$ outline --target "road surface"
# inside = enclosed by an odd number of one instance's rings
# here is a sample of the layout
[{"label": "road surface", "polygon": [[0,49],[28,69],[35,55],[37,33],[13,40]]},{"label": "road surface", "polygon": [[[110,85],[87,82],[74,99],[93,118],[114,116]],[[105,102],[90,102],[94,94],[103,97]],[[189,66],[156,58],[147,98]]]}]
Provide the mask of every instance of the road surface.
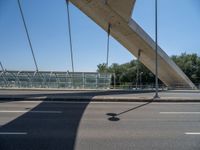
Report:
[{"label": "road surface", "polygon": [[80,150],[148,150],[200,150],[200,103],[153,103],[107,102],[65,102],[31,101],[0,101],[0,150],[73,150],[71,149]]}]

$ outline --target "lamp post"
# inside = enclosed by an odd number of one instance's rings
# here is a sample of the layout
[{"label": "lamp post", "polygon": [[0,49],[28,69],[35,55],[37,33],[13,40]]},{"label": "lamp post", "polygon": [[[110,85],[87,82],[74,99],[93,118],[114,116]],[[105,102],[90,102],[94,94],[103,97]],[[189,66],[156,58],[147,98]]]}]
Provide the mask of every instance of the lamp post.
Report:
[{"label": "lamp post", "polygon": [[141,72],[140,75],[140,89],[142,89],[142,76],[143,72]]},{"label": "lamp post", "polygon": [[116,89],[116,76],[115,71],[113,75],[114,79],[114,89]]},{"label": "lamp post", "polygon": [[159,98],[158,91],[158,53],[157,55],[158,47],[157,32],[157,0],[155,0],[155,87],[156,89],[154,98]]},{"label": "lamp post", "polygon": [[141,49],[138,49],[138,53],[137,62],[137,68],[136,81],[136,91],[138,88],[138,82],[139,78],[138,80],[139,76],[139,64],[141,52]]}]

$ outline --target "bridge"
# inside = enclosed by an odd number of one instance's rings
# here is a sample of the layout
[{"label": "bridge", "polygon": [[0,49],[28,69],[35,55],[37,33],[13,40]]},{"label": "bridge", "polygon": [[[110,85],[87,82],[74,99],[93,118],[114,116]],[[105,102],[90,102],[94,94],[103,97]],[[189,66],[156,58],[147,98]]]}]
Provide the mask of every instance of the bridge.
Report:
[{"label": "bridge", "polygon": [[[111,35],[137,58],[141,62],[152,72],[155,74],[156,70],[155,66],[156,54],[155,50],[157,46],[158,66],[158,77],[168,88],[175,89],[181,88],[188,89],[196,89],[196,87],[184,73],[169,57],[154,41],[131,17],[134,6],[136,0],[74,0],[70,0],[72,4],[73,4],[100,26],[103,29],[108,32],[107,55],[107,60],[106,65],[108,65],[109,39],[109,35]],[[29,44],[33,58],[35,64],[36,70],[35,72],[25,71],[8,71],[0,64],[2,71],[0,71],[0,87],[11,87],[9,86],[23,87],[27,85],[34,85],[41,86],[37,83],[44,83],[41,87],[49,87],[49,85],[57,85],[54,87],[76,87],[71,85],[77,84],[77,87],[85,87],[85,75],[82,76],[82,73],[74,73],[73,56],[73,51],[72,46],[70,26],[69,5],[69,0],[66,0],[67,4],[68,22],[69,31],[70,47],[71,56],[72,72],[75,75],[71,75],[67,72],[55,72],[53,73],[49,71],[45,72],[38,69],[38,65],[35,57],[28,30],[22,8],[20,4],[20,0],[18,0],[19,9],[21,14],[27,36]],[[100,86],[101,87],[108,87],[111,77],[110,75],[104,77],[97,74],[91,77],[94,78],[94,82],[93,87],[99,87],[96,83],[104,84]],[[60,75],[62,77],[56,77]],[[73,76],[77,76],[76,78]]]},{"label": "bridge", "polygon": [[[106,31],[108,30],[108,26],[110,25],[110,34],[125,47],[146,66],[149,70],[155,74],[155,43],[153,39],[131,18],[132,11],[136,0],[78,0],[69,0],[83,12],[95,22]],[[174,63],[164,51],[158,45],[158,78],[167,86],[175,89],[182,87],[191,89],[195,89],[195,86],[179,67]]]},{"label": "bridge", "polygon": [[[72,72],[56,71],[42,71],[37,67],[37,63],[28,33],[23,15],[22,16],[23,20],[35,64],[36,71],[22,71],[6,70],[0,62],[1,71],[0,72],[0,150],[72,150],[86,150],[90,149],[101,150],[125,150],[136,149],[143,150],[150,149],[175,150],[179,149],[184,150],[199,150],[200,146],[199,137],[200,135],[199,124],[200,90],[159,91],[159,97],[155,97],[154,90],[140,90],[135,91],[131,90],[107,90],[110,84],[112,75],[107,72],[101,74],[94,72],[75,72],[72,68]],[[70,1],[84,12],[105,30],[110,29],[109,33],[123,45],[153,72],[155,69],[155,43],[130,16],[134,6],[135,0],[72,0]],[[182,71],[167,55],[159,46],[158,48],[158,58],[159,64],[158,73],[159,77],[165,84],[174,88],[181,86],[188,88],[195,88],[194,85]],[[72,87],[77,90],[65,90]],[[40,1],[40,5],[45,3],[45,1]],[[1,89],[1,86],[11,88]],[[47,90],[42,88],[53,88]],[[105,90],[96,90],[99,88]],[[27,90],[24,88],[31,88]]]}]

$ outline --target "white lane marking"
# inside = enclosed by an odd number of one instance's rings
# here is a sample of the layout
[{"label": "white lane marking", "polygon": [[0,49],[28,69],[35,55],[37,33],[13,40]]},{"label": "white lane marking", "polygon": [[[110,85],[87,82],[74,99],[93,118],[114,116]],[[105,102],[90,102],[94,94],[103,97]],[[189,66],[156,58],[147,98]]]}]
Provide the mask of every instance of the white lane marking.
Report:
[{"label": "white lane marking", "polygon": [[14,111],[16,110],[12,111],[4,110],[0,110],[0,113],[28,113],[26,112],[31,113],[62,113],[62,111],[28,111],[20,110]]},{"label": "white lane marking", "polygon": [[200,112],[160,112],[160,114],[200,114]]},{"label": "white lane marking", "polygon": [[184,133],[187,135],[200,135],[200,132],[188,132]]},{"label": "white lane marking", "polygon": [[[146,102],[108,102],[110,101],[106,102],[105,101],[101,102],[96,102],[90,101],[86,102],[82,101],[19,101],[17,102],[24,103],[36,103],[40,102],[45,103],[59,103],[74,104],[89,104],[87,103],[96,104],[109,104],[107,103],[114,104],[135,104],[148,103]],[[158,105],[166,104],[173,105],[178,105],[176,104],[181,105],[200,105],[200,102],[190,103],[189,102],[185,103],[174,103],[176,102],[172,103],[168,102],[170,103],[159,102],[161,103],[157,102],[152,102],[151,105],[155,105],[153,104]]]},{"label": "white lane marking", "polygon": [[27,135],[27,132],[0,132],[0,135]]}]

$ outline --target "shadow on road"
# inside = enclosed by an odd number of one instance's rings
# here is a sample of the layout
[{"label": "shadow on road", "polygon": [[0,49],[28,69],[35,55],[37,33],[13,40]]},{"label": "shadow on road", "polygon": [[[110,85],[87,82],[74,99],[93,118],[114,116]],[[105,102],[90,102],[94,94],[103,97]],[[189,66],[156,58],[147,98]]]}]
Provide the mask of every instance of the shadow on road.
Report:
[{"label": "shadow on road", "polygon": [[[42,102],[30,111],[54,111],[54,113],[38,113],[28,112],[24,114],[12,121],[0,127],[0,133],[11,132],[20,132],[27,133],[24,135],[16,135],[14,134],[10,135],[6,135],[0,134],[0,150],[73,150],[75,147],[75,143],[78,132],[78,128],[83,114],[86,108],[89,102],[79,104],[77,103],[46,103]],[[7,114],[10,116],[13,114]]]},{"label": "shadow on road", "polygon": [[123,111],[119,113],[108,113],[105,115],[109,116],[108,120],[111,121],[119,121],[120,120],[119,116],[121,116],[121,115],[129,112],[137,109],[145,106],[153,102],[153,100],[152,100],[148,102],[137,106],[127,110]]}]

